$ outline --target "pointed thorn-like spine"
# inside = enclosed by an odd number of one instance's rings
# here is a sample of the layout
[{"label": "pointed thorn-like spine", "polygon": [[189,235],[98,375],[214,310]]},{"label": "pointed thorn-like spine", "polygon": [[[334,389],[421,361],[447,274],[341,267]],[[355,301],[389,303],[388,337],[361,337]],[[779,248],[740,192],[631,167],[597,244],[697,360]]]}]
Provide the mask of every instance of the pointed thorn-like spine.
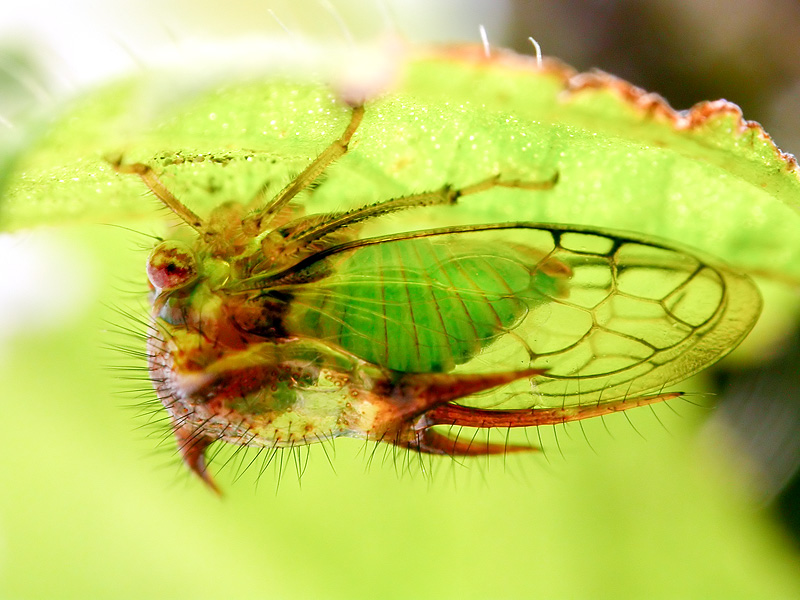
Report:
[{"label": "pointed thorn-like spine", "polygon": [[214,439],[207,436],[193,428],[183,426],[176,428],[174,432],[178,443],[178,447],[183,461],[189,468],[194,473],[212,490],[217,494],[221,496],[221,492],[214,481],[207,468],[205,453],[206,449],[210,446]]}]

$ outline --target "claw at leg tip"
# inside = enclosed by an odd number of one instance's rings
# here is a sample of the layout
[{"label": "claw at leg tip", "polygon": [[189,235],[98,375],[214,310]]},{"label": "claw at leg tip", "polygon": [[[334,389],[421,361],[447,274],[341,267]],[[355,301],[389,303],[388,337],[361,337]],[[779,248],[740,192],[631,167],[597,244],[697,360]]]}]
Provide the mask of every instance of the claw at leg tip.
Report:
[{"label": "claw at leg tip", "polygon": [[184,464],[208,486],[213,491],[218,495],[221,495],[221,491],[217,486],[207,468],[205,457],[205,451],[213,440],[201,435],[197,435],[197,431],[187,431],[183,428],[180,428],[175,431],[175,435],[178,442],[178,447]]}]

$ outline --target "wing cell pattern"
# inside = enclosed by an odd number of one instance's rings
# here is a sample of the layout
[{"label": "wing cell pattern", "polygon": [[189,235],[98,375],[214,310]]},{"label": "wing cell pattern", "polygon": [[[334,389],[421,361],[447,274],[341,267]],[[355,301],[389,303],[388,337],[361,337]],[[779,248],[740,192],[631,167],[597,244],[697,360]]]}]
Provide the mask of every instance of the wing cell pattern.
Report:
[{"label": "wing cell pattern", "polygon": [[761,305],[758,290],[749,278],[692,252],[608,232],[529,224],[516,224],[473,229],[439,230],[345,245],[306,265],[305,283],[277,286],[291,295],[291,308],[286,319],[287,330],[333,343],[368,361],[399,372],[487,372],[531,368],[547,369],[547,374],[516,384],[530,406],[531,385],[542,406],[599,403],[660,389],[681,380],[718,359],[743,338],[757,319]]}]

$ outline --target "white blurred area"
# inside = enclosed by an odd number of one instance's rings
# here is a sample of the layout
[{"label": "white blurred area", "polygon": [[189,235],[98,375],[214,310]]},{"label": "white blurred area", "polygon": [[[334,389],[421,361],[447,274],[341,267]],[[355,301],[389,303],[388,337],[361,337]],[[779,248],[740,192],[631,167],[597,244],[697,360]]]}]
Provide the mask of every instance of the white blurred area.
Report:
[{"label": "white blurred area", "polygon": [[37,51],[48,72],[48,88],[70,93],[127,71],[181,64],[203,69],[208,62],[229,61],[233,63],[263,60],[263,50],[279,43],[285,55],[303,51],[308,45],[366,43],[389,35],[415,42],[480,41],[479,26],[484,25],[492,39],[501,45],[509,26],[510,10],[507,0],[317,0],[277,1],[239,0],[223,3],[207,0],[143,0],[135,2],[84,0],[71,0],[61,3],[44,0],[28,2],[6,2],[0,12],[0,41],[26,46]]},{"label": "white blurred area", "polygon": [[63,236],[49,229],[9,234],[0,234],[0,357],[0,363],[18,336],[34,337],[60,327],[66,323],[83,316],[89,308],[97,294],[97,282],[94,276],[95,261],[88,251],[71,236]]}]

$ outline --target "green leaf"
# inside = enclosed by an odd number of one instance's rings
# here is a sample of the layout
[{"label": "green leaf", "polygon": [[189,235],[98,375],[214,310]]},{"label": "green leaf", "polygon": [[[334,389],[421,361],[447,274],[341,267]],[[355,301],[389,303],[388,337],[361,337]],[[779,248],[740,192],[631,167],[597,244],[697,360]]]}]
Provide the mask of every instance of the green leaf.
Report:
[{"label": "green leaf", "polygon": [[[744,121],[737,107],[724,101],[701,104],[685,113],[676,113],[659,98],[603,73],[577,75],[565,66],[548,61],[540,70],[532,60],[497,52],[489,59],[472,47],[403,56],[396,82],[368,103],[367,113],[352,151],[337,164],[313,198],[312,206],[321,210],[352,207],[398,195],[473,183],[493,174],[529,180],[561,176],[555,189],[522,198],[507,190],[492,190],[468,200],[472,222],[527,220],[619,229],[671,239],[704,251],[748,272],[765,273],[797,282],[800,275],[800,244],[793,243],[800,224],[800,181],[794,158],[780,153],[758,124]],[[199,92],[189,98],[168,98],[146,80],[124,82],[90,94],[77,103],[20,163],[6,195],[3,222],[6,229],[69,221],[103,222],[149,214],[153,204],[142,197],[142,186],[135,178],[116,175],[103,157],[123,155],[125,161],[144,161],[162,171],[166,182],[177,196],[202,212],[225,200],[250,198],[263,181],[277,191],[344,128],[348,111],[329,86],[298,77],[235,83]]]},{"label": "green leaf", "polygon": [[[742,484],[740,456],[722,438],[707,434],[698,444],[697,427],[709,411],[684,403],[629,414],[636,431],[622,415],[542,431],[547,458],[534,455],[468,463],[418,461],[406,455],[385,455],[359,443],[336,442],[335,475],[317,445],[300,488],[292,481],[306,454],[280,456],[265,470],[262,454],[221,503],[180,473],[170,448],[152,456],[160,438],[142,433],[98,366],[111,361],[97,350],[105,320],[121,318],[98,305],[64,330],[49,336],[27,330],[0,365],[4,427],[0,465],[7,487],[0,515],[0,593],[5,597],[202,598],[230,594],[233,585],[254,597],[403,598],[490,597],[694,597],[713,598],[796,597],[800,588],[796,551]],[[541,72],[521,59],[461,49],[411,58],[395,88],[371,106],[356,147],[309,199],[321,209],[343,208],[443,184],[472,183],[497,166],[507,174],[546,179],[557,169],[561,178],[556,188],[519,203],[507,189],[469,198],[470,223],[530,219],[622,229],[669,238],[745,268],[797,280],[797,178],[792,161],[781,156],[759,129],[746,126],[729,104],[684,120],[657,102],[652,110],[641,93],[604,75],[577,76],[554,64]],[[165,217],[136,177],[114,174],[103,156],[123,153],[126,161],[145,160],[163,170],[170,187],[204,214],[220,200],[249,198],[266,177],[275,192],[342,130],[348,114],[327,86],[300,79],[236,84],[188,95],[180,88],[164,94],[142,79],[95,91],[75,104],[37,145],[20,157],[0,206],[4,229]],[[66,248],[89,243],[106,279],[96,293],[103,302],[119,303],[118,278],[137,273],[137,298],[143,297],[144,254],[130,250],[140,240],[115,229],[65,227],[45,234]],[[429,226],[436,213],[387,223],[384,230]],[[125,380],[116,387],[149,389],[149,383]],[[239,453],[231,460],[244,468],[255,455]],[[198,555],[214,576],[198,576]],[[118,377],[135,379],[145,374],[121,371]],[[432,484],[417,470],[437,472]],[[277,496],[270,493],[282,475],[285,479]]]}]

